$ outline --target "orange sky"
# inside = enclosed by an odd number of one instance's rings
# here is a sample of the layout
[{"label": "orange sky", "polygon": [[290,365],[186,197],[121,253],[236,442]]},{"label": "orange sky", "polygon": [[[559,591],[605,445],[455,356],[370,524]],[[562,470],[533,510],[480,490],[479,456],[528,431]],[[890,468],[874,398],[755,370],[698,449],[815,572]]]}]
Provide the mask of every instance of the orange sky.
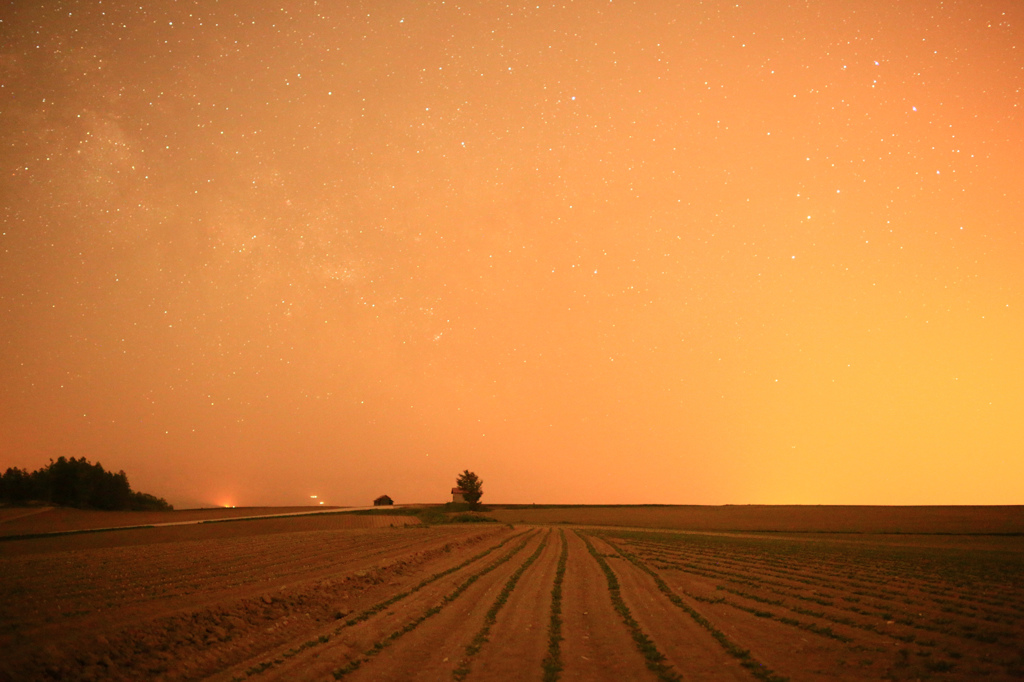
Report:
[{"label": "orange sky", "polygon": [[458,472],[469,467],[485,480],[485,501],[583,503],[1022,504],[1024,495],[1024,7],[1018,2],[567,2],[505,6],[490,2],[220,3],[8,3],[0,12],[0,465],[35,469],[58,455],[81,456],[127,472],[134,487],[179,504],[302,504],[314,493],[329,504],[363,504],[385,492],[398,501],[443,501]]}]

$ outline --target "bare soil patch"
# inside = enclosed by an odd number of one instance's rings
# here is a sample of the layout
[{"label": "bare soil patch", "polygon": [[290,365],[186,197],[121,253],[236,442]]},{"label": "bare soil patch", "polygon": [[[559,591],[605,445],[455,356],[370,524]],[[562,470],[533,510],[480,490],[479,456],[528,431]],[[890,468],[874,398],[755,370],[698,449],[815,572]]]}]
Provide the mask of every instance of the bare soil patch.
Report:
[{"label": "bare soil patch", "polygon": [[61,507],[50,507],[37,510],[30,508],[0,508],[0,536],[25,535],[98,529],[227,519],[278,514],[311,513],[340,508],[317,506],[304,507],[266,507],[220,508],[164,511],[111,511],[89,510]]},{"label": "bare soil patch", "polygon": [[1006,552],[966,553],[958,549],[850,546],[776,540],[655,533],[609,531],[606,537],[623,551],[630,552],[660,574],[671,589],[690,603],[739,644],[751,651],[775,672],[796,679],[1002,679],[1011,679],[1024,673],[1019,643],[1023,641],[1024,593],[1020,588],[1021,554]]},{"label": "bare soil patch", "polygon": [[45,506],[41,507],[0,507],[0,524],[6,523],[18,518],[42,513],[50,511],[52,507]]},{"label": "bare soil patch", "polygon": [[543,662],[549,643],[548,631],[551,597],[561,545],[561,541],[557,532],[551,532],[547,544],[535,565],[528,569],[506,603],[489,635],[489,641],[472,663],[472,672],[466,679],[474,682],[488,680],[540,680]]},{"label": "bare soil patch", "polygon": [[564,669],[561,680],[657,680],[656,676],[646,668],[646,663],[613,607],[604,574],[576,533],[567,533],[569,556],[563,587],[563,634],[562,653]]},{"label": "bare soil patch", "polygon": [[[453,673],[464,657],[466,648],[482,625],[485,614],[508,579],[517,569],[538,547],[541,542],[546,542],[547,532],[534,534],[523,548],[510,560],[484,575],[457,598],[444,606],[440,612],[424,621],[406,637],[394,641],[387,650],[344,678],[353,682],[373,680],[421,680],[425,682],[453,679]],[[482,667],[477,667],[478,675],[487,680],[501,680]]]},{"label": "bare soil patch", "polygon": [[503,522],[552,524],[559,523],[713,531],[748,531],[858,533],[931,533],[974,534],[984,533],[1024,534],[1024,506],[911,506],[903,507],[869,506],[730,505],[726,506],[614,506],[495,508],[489,515]]},{"label": "bare soil patch", "polygon": [[10,538],[0,541],[0,556],[8,556],[131,546],[135,545],[170,544],[195,540],[227,539],[306,531],[324,531],[413,526],[421,525],[418,518],[403,516],[363,516],[347,514],[316,515],[245,520],[228,520],[197,524],[119,529],[101,532],[86,532],[67,535],[48,535],[25,538]]},{"label": "bare soil patch", "polygon": [[[60,555],[42,554],[0,559],[0,571],[16,577],[0,585],[0,667],[14,679],[34,679],[48,673],[76,677],[107,655],[110,659],[104,679],[142,679],[159,672],[173,678],[191,677],[200,669],[209,675],[231,663],[233,657],[264,651],[349,611],[369,589],[391,591],[398,576],[412,574],[469,552],[480,543],[509,533],[508,527],[487,528],[443,527],[431,528],[310,531],[173,544],[103,548]],[[250,642],[239,649],[239,640]],[[247,524],[223,524],[234,528]]]},{"label": "bare soil patch", "polygon": [[651,577],[618,555],[615,546],[596,538],[592,540],[598,551],[605,553],[620,582],[624,600],[645,633],[649,635],[678,674],[687,680],[750,680],[750,673],[743,669],[737,659],[729,655],[707,630],[673,604],[660,593]]}]

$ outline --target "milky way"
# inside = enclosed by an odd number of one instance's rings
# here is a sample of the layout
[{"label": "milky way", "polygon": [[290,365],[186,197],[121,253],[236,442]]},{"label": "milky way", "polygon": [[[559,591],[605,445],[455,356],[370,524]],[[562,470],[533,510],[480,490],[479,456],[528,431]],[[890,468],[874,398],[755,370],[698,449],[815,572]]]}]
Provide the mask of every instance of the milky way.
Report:
[{"label": "milky way", "polygon": [[318,494],[330,504],[362,504],[383,492],[400,501],[441,501],[462,468],[479,472],[491,502],[1022,503],[1024,420],[1024,201],[1024,7],[1018,2],[566,2],[536,5],[436,2],[159,2],[8,3],[0,12],[0,466],[35,468],[60,455],[83,456],[128,473],[134,486],[182,504],[290,504]]}]

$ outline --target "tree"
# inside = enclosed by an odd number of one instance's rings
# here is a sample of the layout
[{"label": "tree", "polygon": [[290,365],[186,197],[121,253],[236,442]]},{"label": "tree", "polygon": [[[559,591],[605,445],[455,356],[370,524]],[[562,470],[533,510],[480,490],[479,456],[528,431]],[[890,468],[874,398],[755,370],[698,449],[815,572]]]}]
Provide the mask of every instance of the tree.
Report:
[{"label": "tree", "polygon": [[106,471],[100,463],[92,464],[84,457],[78,459],[61,456],[47,466],[31,473],[17,468],[8,468],[0,477],[0,503],[24,504],[31,501],[47,502],[58,505],[109,510],[141,509],[146,510],[170,510],[174,508],[164,500],[144,493],[132,491],[124,470],[116,473]]},{"label": "tree", "polygon": [[457,487],[462,490],[464,499],[472,505],[477,504],[483,493],[482,487],[483,481],[477,477],[477,475],[467,469],[458,476],[456,483]]}]

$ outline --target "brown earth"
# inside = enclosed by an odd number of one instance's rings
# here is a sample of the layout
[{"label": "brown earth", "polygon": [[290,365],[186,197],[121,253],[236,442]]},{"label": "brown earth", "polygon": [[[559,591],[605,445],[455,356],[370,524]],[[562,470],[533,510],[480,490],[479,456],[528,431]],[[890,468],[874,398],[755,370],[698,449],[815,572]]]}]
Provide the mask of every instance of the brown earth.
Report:
[{"label": "brown earth", "polygon": [[547,650],[551,603],[551,592],[562,547],[558,532],[554,530],[548,537],[547,545],[533,566],[525,572],[519,584],[509,598],[489,636],[490,642],[472,662],[472,671],[466,679],[472,682],[480,680],[499,679],[513,681],[538,679]]},{"label": "brown earth", "polygon": [[[275,650],[266,650],[212,678],[228,680],[251,675],[251,669],[266,668],[258,675],[261,680],[315,679],[331,676],[332,672],[360,658],[377,643],[413,622],[429,609],[438,604],[460,584],[489,565],[514,552],[522,554],[522,545],[529,541],[529,534],[501,529],[464,551],[461,547],[451,546],[451,551],[438,555],[437,559],[418,568],[395,575],[378,589],[367,592],[359,603],[346,603],[343,617],[289,642],[283,644]],[[396,597],[402,597],[395,603],[370,613],[366,610]],[[424,585],[430,579],[444,572],[448,573]],[[485,551],[491,552],[485,556],[473,560]]]},{"label": "brown earth", "polygon": [[609,555],[608,560],[620,583],[624,601],[644,631],[655,641],[667,660],[685,680],[749,680],[750,674],[714,640],[711,634],[659,592],[653,578],[629,562],[615,555],[616,547],[596,538],[591,540],[598,551]]},{"label": "brown earth", "polygon": [[[308,531],[262,535],[249,534],[233,539],[202,537],[211,531],[221,534],[226,527],[250,530],[255,522],[176,527],[175,532],[192,534],[192,540],[173,543],[80,549],[66,553],[45,552],[11,557],[0,555],[0,571],[13,578],[0,584],[0,677],[6,670],[13,679],[33,679],[33,670],[77,677],[104,655],[111,659],[99,679],[139,679],[158,669],[173,678],[191,678],[198,669],[209,675],[232,661],[231,656],[251,653],[235,651],[241,639],[261,652],[363,606],[362,593],[391,592],[397,575],[413,574],[470,552],[485,539],[509,534],[506,527],[461,527]],[[300,528],[320,518],[301,517],[289,520]],[[123,532],[67,537],[107,539]]]},{"label": "brown earth", "polygon": [[48,507],[30,508],[18,507],[0,508],[0,537],[5,536],[77,531],[94,529],[180,523],[282,514],[315,513],[342,509],[337,507],[311,506],[307,507],[263,507],[217,508],[164,511],[111,511],[89,510],[61,507]]},{"label": "brown earth", "polygon": [[[5,540],[0,548],[0,680],[218,680],[399,679],[542,680],[549,648],[552,593],[564,534],[568,555],[562,588],[560,680],[670,680],[862,680],[1010,680],[1024,677],[1024,548],[1019,538],[982,536],[760,535],[596,527],[513,527],[496,524],[421,525],[397,516],[317,515]],[[497,614],[486,638],[469,650],[490,611]],[[629,617],[617,611],[612,595],[618,595]],[[618,588],[614,589],[599,562],[605,562]],[[664,663],[659,674],[650,667],[660,654]]]},{"label": "brown earth", "polygon": [[[550,542],[549,531],[533,535],[523,550],[512,559],[474,583],[462,596],[448,605],[435,616],[425,621],[415,631],[395,642],[389,649],[344,679],[359,682],[395,680],[420,680],[424,682],[450,679],[464,656],[466,647],[483,624],[484,616],[511,575],[537,548],[541,542]],[[481,669],[488,679],[495,679],[489,672]],[[533,633],[526,633],[528,639]]]},{"label": "brown earth", "polygon": [[[1024,638],[1021,628],[1024,594],[1017,586],[1021,569],[1020,553],[974,553],[965,564],[961,551],[917,550],[905,556],[891,547],[864,557],[865,548],[787,546],[782,541],[715,539],[678,535],[675,543],[665,535],[652,535],[647,539],[612,540],[615,546],[634,554],[657,571],[671,588],[742,647],[747,648],[774,671],[794,679],[994,679],[1011,679],[1022,674],[1019,644]],[[798,562],[786,556],[795,549],[803,555]]]},{"label": "brown earth", "polygon": [[569,557],[563,587],[563,635],[562,656],[564,664],[563,680],[656,680],[656,676],[646,668],[646,664],[613,606],[608,592],[606,578],[578,535],[573,532],[566,534],[569,545]]},{"label": "brown earth", "polygon": [[[416,517],[394,516],[367,516],[348,514],[317,515],[230,521],[176,526],[134,527],[98,532],[89,531],[67,535],[48,535],[25,538],[14,536],[0,537],[0,556],[10,556],[25,552],[38,554],[49,551],[65,552],[78,549],[88,549],[183,542],[198,538],[207,539],[230,539],[280,533],[291,533],[299,531],[329,531],[347,529],[362,529],[419,525],[420,521]],[[196,528],[203,528],[197,534]]]},{"label": "brown earth", "polygon": [[18,518],[38,514],[52,510],[54,508],[47,506],[39,506],[37,507],[0,507],[0,524],[6,523]]},{"label": "brown earth", "polygon": [[752,531],[858,533],[947,533],[966,534],[981,533],[1024,534],[1024,506],[918,506],[896,507],[878,506],[728,505],[724,506],[644,506],[503,508],[493,509],[488,515],[507,523],[553,524],[559,523],[713,531]]}]

